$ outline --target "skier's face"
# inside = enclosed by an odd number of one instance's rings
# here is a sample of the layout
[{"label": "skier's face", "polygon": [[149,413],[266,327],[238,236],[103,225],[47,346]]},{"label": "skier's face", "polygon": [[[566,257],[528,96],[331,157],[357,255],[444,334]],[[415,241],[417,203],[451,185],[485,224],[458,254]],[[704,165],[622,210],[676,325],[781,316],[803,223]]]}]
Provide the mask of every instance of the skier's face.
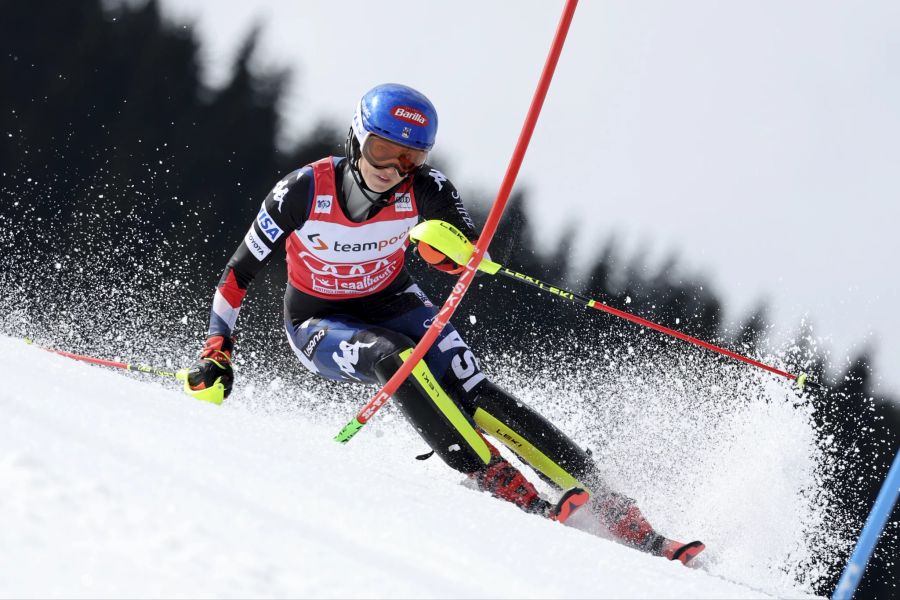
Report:
[{"label": "skier's face", "polygon": [[379,168],[375,167],[368,162],[365,157],[360,157],[358,163],[359,169],[365,182],[369,189],[377,193],[385,192],[400,183],[404,177],[399,174],[396,168],[392,167]]}]

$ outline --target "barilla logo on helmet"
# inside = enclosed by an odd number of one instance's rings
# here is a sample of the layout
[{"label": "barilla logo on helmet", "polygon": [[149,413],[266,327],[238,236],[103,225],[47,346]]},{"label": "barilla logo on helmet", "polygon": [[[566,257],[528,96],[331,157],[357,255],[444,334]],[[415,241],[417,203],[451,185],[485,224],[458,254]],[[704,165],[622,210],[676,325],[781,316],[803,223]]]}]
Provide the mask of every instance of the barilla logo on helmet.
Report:
[{"label": "barilla logo on helmet", "polygon": [[428,118],[416,109],[405,106],[396,106],[391,109],[392,116],[406,122],[420,126],[427,126],[429,122]]}]

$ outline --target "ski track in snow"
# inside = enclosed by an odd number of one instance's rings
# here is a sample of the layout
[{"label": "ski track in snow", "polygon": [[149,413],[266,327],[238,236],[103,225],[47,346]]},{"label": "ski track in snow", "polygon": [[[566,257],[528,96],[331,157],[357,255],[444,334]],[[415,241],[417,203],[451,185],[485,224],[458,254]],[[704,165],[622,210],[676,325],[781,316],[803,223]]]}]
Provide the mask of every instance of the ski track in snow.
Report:
[{"label": "ski track in snow", "polygon": [[53,355],[12,338],[0,337],[0,552],[0,597],[202,597],[655,598],[763,598],[752,580],[743,585],[638,552],[587,533],[524,514],[516,508],[459,484],[462,478],[435,459],[423,462],[412,459],[425,447],[398,418],[370,424],[346,447],[331,440],[351,414],[328,415],[328,422],[316,422],[300,412],[267,413],[233,401],[219,407],[191,400],[170,381],[139,379]]}]

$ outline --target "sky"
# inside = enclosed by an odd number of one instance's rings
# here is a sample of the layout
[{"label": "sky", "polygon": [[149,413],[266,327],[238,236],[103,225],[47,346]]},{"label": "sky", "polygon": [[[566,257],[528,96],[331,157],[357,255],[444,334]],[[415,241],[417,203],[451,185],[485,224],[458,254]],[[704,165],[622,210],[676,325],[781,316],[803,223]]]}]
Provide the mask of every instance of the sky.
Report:
[{"label": "sky", "polygon": [[[517,189],[526,189],[541,251],[551,252],[563,235],[574,235],[576,253],[591,262],[613,233],[624,264],[638,258],[649,272],[676,253],[684,276],[702,276],[726,303],[726,321],[741,321],[761,302],[768,302],[775,344],[793,337],[806,317],[838,367],[863,348],[873,348],[879,390],[900,392],[900,289],[895,262],[900,254],[900,237],[895,232],[900,188],[900,3],[889,0],[854,3],[833,1],[753,2],[681,1],[605,2],[581,1],[536,130],[518,178]],[[255,23],[262,28],[257,64],[262,67],[290,67],[295,73],[285,104],[285,137],[300,137],[323,118],[344,129],[361,94],[381,82],[403,82],[429,95],[441,116],[437,144],[445,173],[462,189],[476,189],[493,198],[505,172],[562,11],[562,0],[420,2],[403,6],[354,0],[323,2],[276,0],[161,0],[170,18],[197,25],[209,83],[222,82],[241,42]]]}]

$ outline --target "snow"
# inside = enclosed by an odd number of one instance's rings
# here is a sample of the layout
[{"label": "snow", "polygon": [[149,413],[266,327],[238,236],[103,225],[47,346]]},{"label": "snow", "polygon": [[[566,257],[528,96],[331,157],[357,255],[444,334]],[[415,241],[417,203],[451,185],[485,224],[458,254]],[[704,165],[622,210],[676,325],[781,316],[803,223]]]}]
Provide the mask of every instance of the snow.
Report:
[{"label": "snow", "polygon": [[401,420],[378,416],[351,443],[341,446],[331,439],[352,414],[327,414],[319,421],[300,409],[267,410],[233,399],[218,407],[182,395],[173,381],[128,375],[56,356],[12,338],[0,337],[0,573],[0,597],[363,597],[482,598],[764,598],[762,581],[729,582],[706,571],[651,557],[579,530],[534,517],[461,484],[464,478],[436,460],[413,460],[425,447]]}]

